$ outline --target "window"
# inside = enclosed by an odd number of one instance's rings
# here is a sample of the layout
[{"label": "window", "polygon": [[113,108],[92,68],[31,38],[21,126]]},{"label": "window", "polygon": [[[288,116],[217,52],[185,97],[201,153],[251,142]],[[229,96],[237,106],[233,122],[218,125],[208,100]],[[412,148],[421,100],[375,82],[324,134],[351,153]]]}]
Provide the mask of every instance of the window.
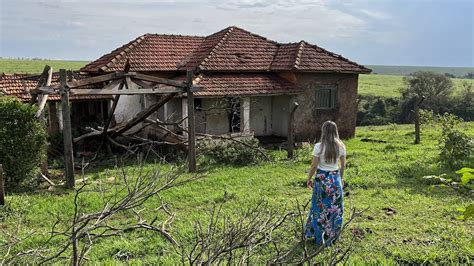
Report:
[{"label": "window", "polygon": [[203,108],[202,103],[202,98],[195,98],[194,101],[195,110],[198,111],[202,111]]},{"label": "window", "polygon": [[336,95],[337,89],[336,85],[317,85],[315,91],[315,105],[316,109],[332,109],[336,108],[336,99],[337,99]]}]

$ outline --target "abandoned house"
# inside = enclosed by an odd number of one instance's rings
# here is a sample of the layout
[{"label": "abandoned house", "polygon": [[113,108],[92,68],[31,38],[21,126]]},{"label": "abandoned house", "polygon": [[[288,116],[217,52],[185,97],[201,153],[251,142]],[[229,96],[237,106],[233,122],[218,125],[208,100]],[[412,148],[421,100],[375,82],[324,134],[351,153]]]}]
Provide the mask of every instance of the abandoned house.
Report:
[{"label": "abandoned house", "polygon": [[[133,71],[164,78],[181,80],[185,79],[187,69],[194,71],[193,83],[203,88],[195,93],[195,124],[197,133],[219,134],[238,133],[252,134],[258,137],[287,137],[290,107],[294,100],[299,104],[294,117],[294,135],[296,141],[313,141],[318,135],[322,122],[330,119],[338,124],[341,137],[350,137],[354,135],[356,123],[358,74],[369,73],[370,69],[317,46],[303,41],[285,44],[275,42],[237,27],[229,27],[206,37],[156,34],[145,34],[118,48],[83,67],[80,71],[80,75],[95,76],[117,71],[123,71],[126,65]],[[92,115],[100,120],[104,118],[111,100],[104,96],[72,96],[72,121],[81,121],[83,116]],[[151,95],[124,95],[118,103],[114,115],[114,123],[119,124],[131,119],[138,113],[157,101],[159,96]],[[152,118],[171,123],[183,120],[188,114],[186,94],[168,101]],[[15,94],[15,88],[25,84],[5,83],[5,75],[1,87],[11,94]],[[60,99],[53,97],[50,105],[50,121],[58,118],[51,115],[57,108],[53,101]],[[27,101],[28,97],[24,91],[17,95],[20,99]],[[169,129],[179,131],[170,124]],[[148,130],[147,134],[153,134],[153,130]],[[36,86],[34,82],[29,87]]]},{"label": "abandoned house", "polygon": [[[130,65],[130,71],[140,72],[165,78],[184,79],[185,71],[191,69],[196,71],[193,83],[204,88],[195,93],[196,132],[218,134],[241,132],[252,133],[257,137],[266,136],[286,137],[287,133],[290,104],[293,99],[299,103],[295,115],[294,134],[297,141],[314,140],[323,121],[331,119],[337,123],[342,137],[354,136],[356,123],[358,74],[372,71],[341,56],[306,42],[283,44],[275,42],[237,27],[229,27],[206,37],[154,34],[145,34],[105,55],[82,68],[81,71],[93,75],[122,70],[127,61]],[[128,96],[117,107],[115,119],[117,123],[132,117],[147,105],[156,100],[151,96],[139,96]],[[174,99],[166,104],[158,113],[158,118],[164,121],[179,121],[187,112],[186,97]]]}]

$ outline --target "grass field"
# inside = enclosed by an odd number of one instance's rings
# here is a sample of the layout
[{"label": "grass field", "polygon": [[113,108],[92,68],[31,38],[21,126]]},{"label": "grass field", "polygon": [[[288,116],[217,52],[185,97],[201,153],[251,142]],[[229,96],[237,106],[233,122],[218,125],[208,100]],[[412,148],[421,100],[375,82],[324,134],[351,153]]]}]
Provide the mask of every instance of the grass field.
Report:
[{"label": "grass field", "polygon": [[[345,197],[346,210],[352,205],[360,210],[368,208],[362,217],[351,224],[351,232],[357,231],[360,235],[350,259],[351,263],[395,264],[400,263],[420,264],[425,263],[456,264],[471,264],[474,253],[468,247],[473,234],[473,222],[455,220],[459,214],[457,208],[474,203],[474,199],[448,187],[432,187],[422,176],[448,172],[453,177],[453,173],[439,167],[437,163],[437,139],[440,133],[438,128],[423,128],[421,145],[413,145],[413,131],[411,126],[392,126],[357,127],[357,136],[345,142],[348,150],[348,168],[346,179],[349,196]],[[298,149],[295,161],[284,160],[284,152],[273,151],[274,161],[246,167],[215,165],[207,166],[202,179],[171,189],[160,195],[176,215],[171,227],[171,234],[189,240],[193,234],[194,222],[200,221],[206,224],[209,210],[213,204],[223,203],[223,212],[235,213],[255,205],[262,198],[266,199],[271,207],[277,209],[293,209],[297,199],[301,202],[309,200],[311,194],[305,186],[305,172],[311,163],[310,147]],[[38,247],[42,241],[46,240],[56,214],[64,218],[72,215],[73,192],[46,189],[33,193],[7,194],[8,207],[0,208],[0,228],[21,237],[33,231],[38,235],[12,249],[11,254],[21,248]],[[162,263],[179,264],[179,257],[173,247],[156,233],[137,231],[120,236],[99,241],[88,256],[91,263],[123,263],[154,264]],[[109,181],[120,175],[120,170],[112,166],[101,170],[93,170],[86,174],[92,184],[89,196],[81,199],[81,206],[87,210],[98,210],[105,196],[98,191],[100,186],[111,186]],[[157,196],[145,204],[150,209],[158,208],[160,200]],[[289,227],[285,240],[290,247],[296,240],[290,231],[295,228]],[[161,168],[167,171],[170,167],[159,164],[146,164],[145,170]],[[466,131],[474,137],[474,123],[465,123]],[[275,251],[270,248],[263,251],[261,263]],[[118,216],[118,223],[133,219],[132,214]],[[127,165],[124,171],[137,174],[139,168]],[[390,216],[384,208],[392,208],[397,212]],[[364,142],[362,138],[380,140],[385,142]],[[45,248],[57,249],[57,243],[53,242]],[[0,239],[5,238],[5,234],[0,234]],[[238,213],[233,217],[238,220]]]},{"label": "grass field", "polygon": [[54,71],[59,71],[59,69],[63,68],[67,70],[77,70],[84,66],[84,65],[88,63],[87,61],[74,61],[52,60],[47,60],[15,59],[8,59],[0,58],[0,73],[27,73],[32,74],[41,73],[45,65],[48,65],[52,67]]},{"label": "grass field", "polygon": [[[358,93],[361,95],[384,96],[385,97],[399,97],[400,95],[399,90],[404,87],[403,76],[390,75],[368,74],[359,75],[359,82]],[[458,93],[462,88],[462,83],[466,82],[470,83],[474,85],[474,80],[470,79],[459,79],[455,78],[457,79],[452,79],[454,83],[454,94]]]}]

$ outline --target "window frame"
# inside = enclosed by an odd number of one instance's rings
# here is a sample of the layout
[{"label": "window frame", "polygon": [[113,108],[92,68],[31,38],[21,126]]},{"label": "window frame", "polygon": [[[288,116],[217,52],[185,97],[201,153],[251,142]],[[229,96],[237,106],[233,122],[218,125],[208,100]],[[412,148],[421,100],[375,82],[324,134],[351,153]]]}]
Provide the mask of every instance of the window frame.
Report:
[{"label": "window frame", "polygon": [[[316,84],[314,87],[314,106],[316,110],[330,110],[337,109],[338,107],[338,85],[333,83],[334,84]],[[318,97],[318,93],[321,93],[322,90],[328,90],[329,92],[329,99],[330,101],[329,106],[319,106]]]}]

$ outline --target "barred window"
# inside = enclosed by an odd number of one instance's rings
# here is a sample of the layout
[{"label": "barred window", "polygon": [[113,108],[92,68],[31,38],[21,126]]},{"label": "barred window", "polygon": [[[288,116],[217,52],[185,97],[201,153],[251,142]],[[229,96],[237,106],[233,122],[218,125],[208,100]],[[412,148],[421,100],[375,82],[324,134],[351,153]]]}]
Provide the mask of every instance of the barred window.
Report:
[{"label": "barred window", "polygon": [[316,109],[332,109],[336,108],[336,102],[337,96],[336,98],[337,89],[336,85],[317,85],[315,89],[315,100],[316,106],[315,104]]}]

